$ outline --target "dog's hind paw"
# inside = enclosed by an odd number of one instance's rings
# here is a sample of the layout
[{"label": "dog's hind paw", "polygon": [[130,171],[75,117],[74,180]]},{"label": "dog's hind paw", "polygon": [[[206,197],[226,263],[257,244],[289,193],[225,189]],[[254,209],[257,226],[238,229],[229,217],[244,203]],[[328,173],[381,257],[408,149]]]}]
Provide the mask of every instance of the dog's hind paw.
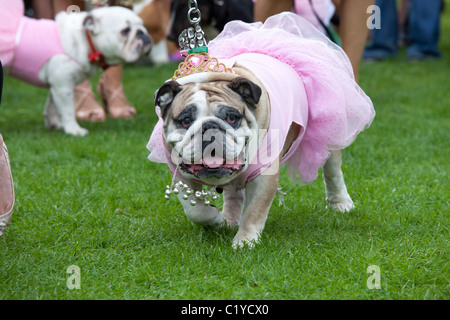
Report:
[{"label": "dog's hind paw", "polygon": [[348,194],[344,194],[346,195],[337,195],[330,197],[327,198],[328,206],[331,206],[332,209],[337,210],[341,212],[347,212],[351,211],[354,207],[354,204],[352,200]]}]

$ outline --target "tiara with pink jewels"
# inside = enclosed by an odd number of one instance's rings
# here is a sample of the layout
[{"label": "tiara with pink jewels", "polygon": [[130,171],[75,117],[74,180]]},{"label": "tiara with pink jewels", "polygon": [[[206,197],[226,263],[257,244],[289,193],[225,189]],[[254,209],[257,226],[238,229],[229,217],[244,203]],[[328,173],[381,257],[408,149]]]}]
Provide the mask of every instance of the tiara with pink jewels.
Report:
[{"label": "tiara with pink jewels", "polygon": [[172,78],[173,81],[192,74],[206,72],[218,72],[233,73],[233,71],[224,64],[220,63],[218,59],[209,55],[208,52],[207,42],[203,31],[200,25],[201,15],[195,0],[190,0],[189,3],[188,20],[194,26],[186,29],[181,33],[178,39],[181,54],[186,57],[184,61],[180,63]]},{"label": "tiara with pink jewels", "polygon": [[231,69],[226,67],[224,64],[219,62],[217,58],[212,57],[208,54],[207,47],[203,47],[194,49],[201,50],[206,50],[204,51],[195,51],[189,50],[190,52],[183,62],[179,64],[178,68],[173,75],[172,80],[176,80],[189,75],[197,73],[206,72],[217,72],[234,73]]}]

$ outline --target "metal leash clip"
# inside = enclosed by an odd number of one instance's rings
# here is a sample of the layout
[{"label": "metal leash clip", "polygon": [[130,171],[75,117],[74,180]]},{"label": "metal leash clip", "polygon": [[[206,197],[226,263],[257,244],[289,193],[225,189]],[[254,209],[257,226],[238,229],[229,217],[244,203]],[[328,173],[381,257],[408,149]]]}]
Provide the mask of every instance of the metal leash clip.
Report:
[{"label": "metal leash clip", "polygon": [[185,56],[188,54],[198,52],[207,52],[207,42],[205,38],[205,34],[200,25],[201,19],[201,14],[196,0],[189,0],[189,8],[187,16],[189,22],[192,26],[182,31],[178,39],[179,45],[181,50],[181,54]]}]

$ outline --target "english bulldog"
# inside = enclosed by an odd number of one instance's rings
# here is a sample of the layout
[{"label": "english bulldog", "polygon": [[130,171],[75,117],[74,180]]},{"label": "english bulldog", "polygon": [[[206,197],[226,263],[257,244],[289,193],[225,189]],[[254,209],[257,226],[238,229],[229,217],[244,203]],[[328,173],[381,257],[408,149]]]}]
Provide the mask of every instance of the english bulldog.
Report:
[{"label": "english bulldog", "polygon": [[[370,124],[374,116],[373,106],[370,100],[355,83],[348,59],[342,57],[342,65],[332,66],[331,62],[341,50],[334,46],[327,59],[318,59],[306,65],[302,53],[315,56],[312,45],[327,50],[328,40],[321,40],[323,45],[303,39],[295,46],[300,50],[290,63],[286,63],[279,52],[253,48],[245,49],[245,40],[254,36],[243,32],[228,38],[230,33],[225,29],[226,37],[219,37],[208,45],[216,58],[220,54],[226,57],[217,59],[207,54],[189,56],[172,78],[161,86],[155,94],[155,105],[159,120],[151,136],[148,146],[151,161],[166,163],[171,170],[175,186],[188,187],[193,192],[177,194],[188,218],[197,224],[205,226],[226,225],[240,225],[232,243],[235,248],[257,243],[264,228],[272,202],[277,192],[280,175],[280,164],[287,163],[289,176],[295,181],[312,182],[317,176],[318,170],[322,167],[326,193],[326,199],[330,207],[342,212],[350,211],[354,206],[345,184],[341,166],[341,149],[352,142],[356,135]],[[193,201],[196,192],[201,192],[204,184],[223,192],[223,209]],[[247,28],[258,36],[267,36],[267,30],[261,30],[261,25],[248,25],[241,22],[232,22],[230,27]],[[273,27],[276,18],[290,26],[299,19],[288,14],[268,19]],[[335,77],[336,90],[325,83],[330,77]],[[281,27],[280,41],[289,36]],[[320,63],[326,71],[322,72],[315,63]],[[228,48],[233,52],[240,51],[235,55],[229,55]],[[230,47],[242,40],[235,50]],[[342,77],[348,80],[349,84],[341,83]]]},{"label": "english bulldog", "polygon": [[1,0],[0,20],[7,22],[0,30],[3,39],[0,42],[0,58],[10,70],[10,74],[32,84],[50,88],[44,115],[46,126],[51,129],[62,129],[68,134],[76,136],[83,136],[89,133],[87,129],[81,127],[76,121],[73,92],[75,86],[111,65],[135,62],[142,55],[150,52],[152,44],[151,39],[143,25],[142,20],[130,10],[122,7],[106,7],[95,9],[89,12],[70,13],[64,12],[57,14],[55,20],[33,19],[23,16],[23,4],[19,1]]}]

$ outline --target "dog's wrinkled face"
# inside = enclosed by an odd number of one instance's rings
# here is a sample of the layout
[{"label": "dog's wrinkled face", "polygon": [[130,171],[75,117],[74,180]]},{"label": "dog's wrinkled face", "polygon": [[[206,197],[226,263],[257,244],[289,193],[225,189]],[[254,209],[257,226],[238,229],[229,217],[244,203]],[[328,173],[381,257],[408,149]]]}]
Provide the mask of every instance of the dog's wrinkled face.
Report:
[{"label": "dog's wrinkled face", "polygon": [[168,81],[155,93],[155,105],[160,107],[161,115],[164,121],[163,132],[166,145],[171,152],[172,162],[179,166],[180,173],[187,178],[193,178],[210,185],[226,185],[247,168],[248,164],[249,150],[248,145],[251,138],[257,132],[258,128],[254,113],[261,95],[261,88],[246,78],[236,77],[230,81],[192,82],[183,84],[183,81]]},{"label": "dog's wrinkled face", "polygon": [[107,63],[111,65],[119,64],[123,62],[131,63],[139,59],[139,57],[150,52],[152,45],[152,41],[140,18],[135,13],[128,9],[121,7],[105,7],[92,10],[84,20],[83,25],[90,31],[94,43],[97,49],[102,53],[105,58]]}]

